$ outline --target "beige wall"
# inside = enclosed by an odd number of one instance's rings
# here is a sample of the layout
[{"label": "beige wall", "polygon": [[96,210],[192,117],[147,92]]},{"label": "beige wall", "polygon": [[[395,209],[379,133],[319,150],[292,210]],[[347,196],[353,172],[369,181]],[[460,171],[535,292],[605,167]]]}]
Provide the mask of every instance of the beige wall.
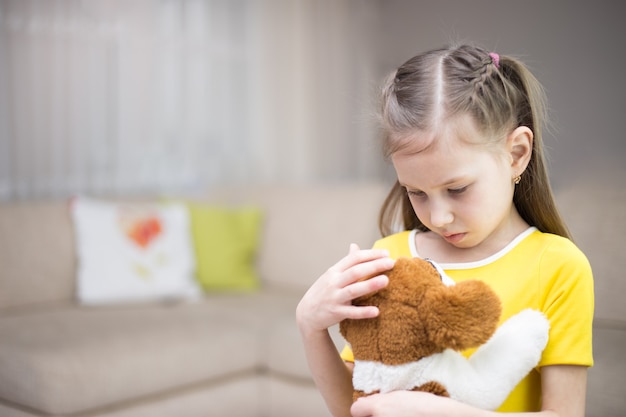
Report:
[{"label": "beige wall", "polygon": [[[161,22],[176,21],[186,8],[183,2],[126,1],[126,8],[106,8],[107,0],[90,1],[87,14],[72,1],[0,1],[0,15],[21,12],[38,24],[19,24],[21,18],[0,18],[0,109],[0,198],[73,195],[78,192],[131,192],[139,190],[205,190],[209,185],[227,183],[313,183],[363,181],[393,176],[393,170],[382,162],[373,114],[377,111],[375,91],[386,73],[416,53],[455,40],[473,40],[500,53],[517,55],[527,62],[547,89],[556,130],[546,138],[551,157],[554,184],[558,187],[579,179],[612,178],[621,186],[626,179],[623,158],[626,154],[621,124],[625,111],[626,86],[621,73],[626,56],[623,2],[616,1],[524,0],[271,0],[237,3],[223,13],[247,27],[247,42],[222,63],[222,49],[212,50],[214,36],[186,55],[176,64],[177,50],[154,44],[149,54],[157,64],[146,65],[130,46],[140,43],[121,41],[121,34],[136,34],[138,39],[160,39],[133,23],[132,16],[162,16]],[[112,46],[93,49],[89,44],[66,50],[65,35],[50,38],[42,28],[58,28],[51,15],[65,16],[69,10],[80,20],[75,26],[100,32],[100,23],[81,24],[98,16],[105,25],[116,12],[129,29],[106,35]],[[20,30],[40,29],[38,37],[25,36]],[[56,58],[47,60],[40,50],[57,52]],[[226,24],[221,45],[230,45]],[[194,71],[175,70],[197,63]],[[219,95],[197,86],[214,86]],[[93,56],[112,60],[103,66]],[[164,62],[172,64],[171,71],[161,71]],[[217,68],[214,79],[206,68]],[[191,23],[199,13],[187,13]],[[75,37],[98,40],[97,35]],[[190,36],[180,38],[194,46]],[[95,88],[85,93],[84,84]],[[82,76],[74,78],[70,69]]]},{"label": "beige wall", "polygon": [[615,1],[572,1],[564,0],[496,1],[492,0],[452,1],[430,0],[426,1],[386,0],[380,2],[382,34],[380,41],[380,73],[393,69],[418,51],[443,45],[449,41],[471,40],[500,53],[518,56],[528,64],[546,88],[555,129],[546,139],[550,158],[553,183],[557,188],[578,178],[622,178],[614,183],[624,184],[626,147],[624,124],[626,117],[626,83],[623,75],[626,58],[626,26],[623,21],[626,14],[626,3]]}]

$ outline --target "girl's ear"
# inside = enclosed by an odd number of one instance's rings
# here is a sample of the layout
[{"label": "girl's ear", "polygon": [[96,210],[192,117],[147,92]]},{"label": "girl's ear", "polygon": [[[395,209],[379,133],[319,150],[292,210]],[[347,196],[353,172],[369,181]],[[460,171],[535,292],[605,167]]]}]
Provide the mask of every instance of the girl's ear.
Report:
[{"label": "girl's ear", "polygon": [[534,134],[531,129],[525,126],[519,126],[511,132],[507,138],[507,152],[509,153],[510,157],[512,173],[512,178],[522,174],[530,161],[532,154]]}]

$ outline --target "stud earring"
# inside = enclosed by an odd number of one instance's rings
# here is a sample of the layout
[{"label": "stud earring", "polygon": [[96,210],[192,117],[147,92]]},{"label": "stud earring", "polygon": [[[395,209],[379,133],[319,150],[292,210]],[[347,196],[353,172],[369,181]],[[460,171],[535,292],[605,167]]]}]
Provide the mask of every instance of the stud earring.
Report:
[{"label": "stud earring", "polygon": [[513,180],[516,185],[520,183],[521,179],[521,175],[517,175],[519,176],[516,176]]}]

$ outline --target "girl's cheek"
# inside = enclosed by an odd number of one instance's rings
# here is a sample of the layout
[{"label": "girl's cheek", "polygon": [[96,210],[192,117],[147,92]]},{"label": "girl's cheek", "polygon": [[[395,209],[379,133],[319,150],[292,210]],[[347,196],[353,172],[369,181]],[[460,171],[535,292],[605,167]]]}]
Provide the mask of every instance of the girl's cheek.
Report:
[{"label": "girl's cheek", "polygon": [[428,225],[428,210],[423,205],[413,204],[412,203],[413,209],[417,217],[424,225]]},{"label": "girl's cheek", "polygon": [[420,213],[422,209],[421,205],[415,202],[414,199],[410,199],[411,205],[415,213],[419,218],[419,213]]}]

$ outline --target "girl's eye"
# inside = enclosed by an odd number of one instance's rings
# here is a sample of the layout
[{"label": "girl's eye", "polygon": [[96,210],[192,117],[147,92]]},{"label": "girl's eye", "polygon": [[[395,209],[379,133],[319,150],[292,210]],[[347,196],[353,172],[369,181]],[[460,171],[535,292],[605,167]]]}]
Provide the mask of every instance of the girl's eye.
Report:
[{"label": "girl's eye", "polygon": [[415,190],[408,190],[408,189],[406,190],[409,197],[424,197],[425,195],[425,193],[421,191]]},{"label": "girl's eye", "polygon": [[449,189],[448,188],[448,193],[453,194],[461,194],[467,190],[468,186],[464,186],[464,187]]}]

